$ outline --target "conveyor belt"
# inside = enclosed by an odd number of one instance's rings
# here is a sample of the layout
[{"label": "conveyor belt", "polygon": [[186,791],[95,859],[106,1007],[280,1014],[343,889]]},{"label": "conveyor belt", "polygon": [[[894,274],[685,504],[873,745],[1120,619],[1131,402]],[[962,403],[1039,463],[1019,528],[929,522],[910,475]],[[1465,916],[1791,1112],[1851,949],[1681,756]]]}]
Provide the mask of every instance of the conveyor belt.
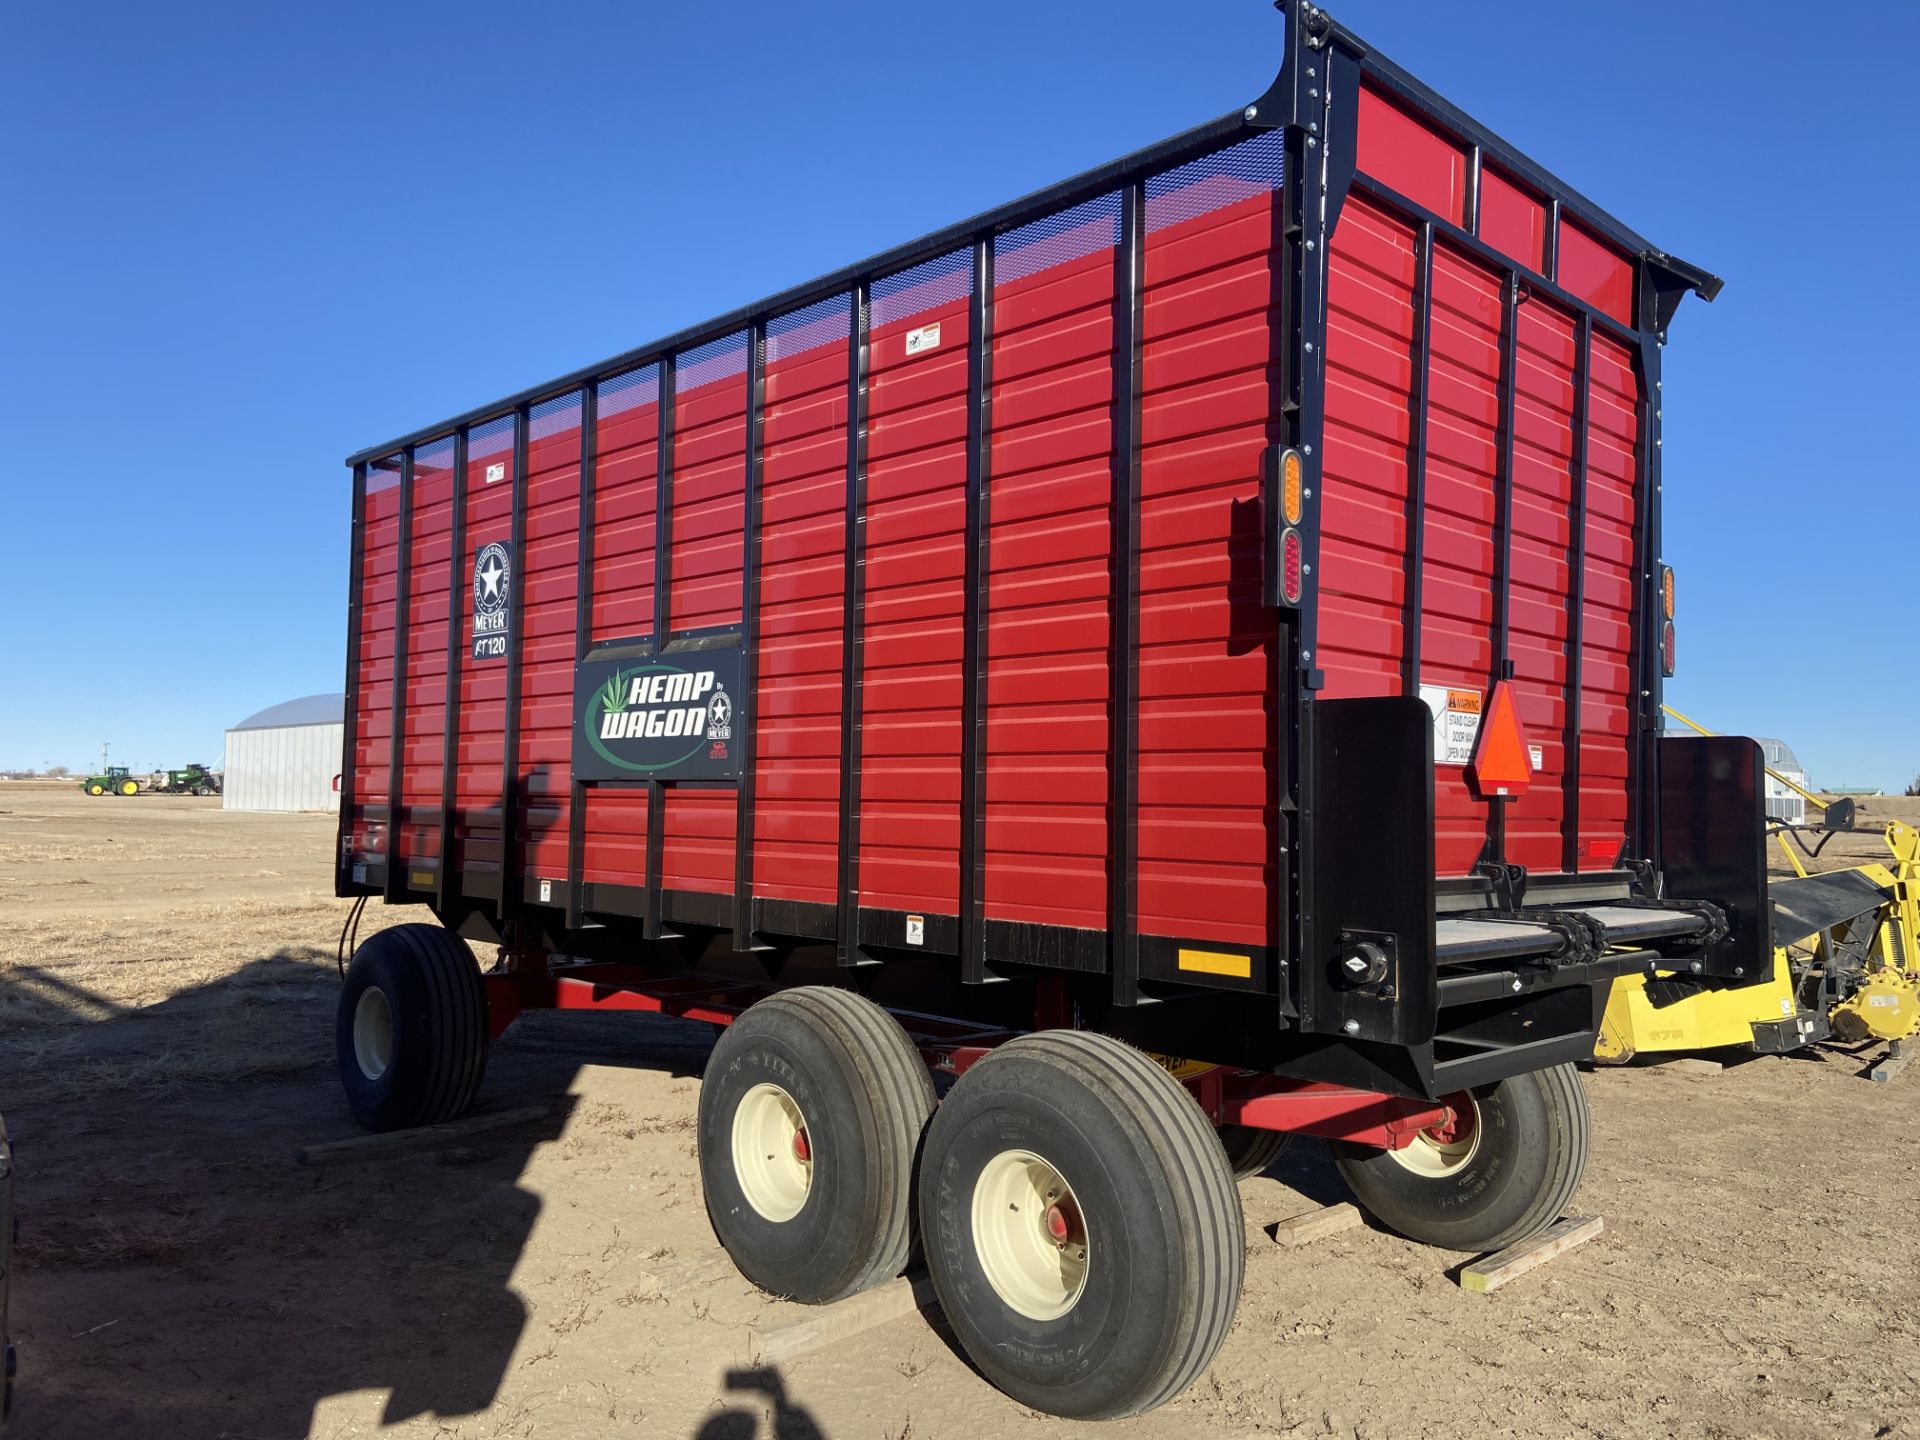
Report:
[{"label": "conveyor belt", "polygon": [[[1456,965],[1496,959],[1547,958],[1559,954],[1565,946],[1564,938],[1547,925],[1530,919],[1501,919],[1467,916],[1441,918],[1436,925],[1436,957],[1441,965]],[[1583,915],[1603,926],[1608,940],[1615,945],[1643,945],[1651,941],[1696,935],[1708,926],[1704,917],[1689,911],[1605,904],[1588,907],[1558,907],[1568,912]]]}]

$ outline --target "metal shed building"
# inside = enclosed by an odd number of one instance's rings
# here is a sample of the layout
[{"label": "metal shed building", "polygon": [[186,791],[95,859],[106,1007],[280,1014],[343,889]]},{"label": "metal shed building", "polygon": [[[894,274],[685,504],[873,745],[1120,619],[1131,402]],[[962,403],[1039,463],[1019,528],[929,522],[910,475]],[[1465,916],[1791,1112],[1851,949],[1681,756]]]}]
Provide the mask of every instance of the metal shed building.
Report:
[{"label": "metal shed building", "polygon": [[338,810],[340,799],[338,783],[342,765],[344,725],[344,695],[335,692],[299,698],[263,709],[225,732],[224,809],[255,811],[307,811]]},{"label": "metal shed building", "polygon": [[[1807,803],[1805,799],[1769,775],[1765,780],[1766,809],[1769,820],[1795,825],[1805,824],[1807,819]],[[1774,738],[1760,737],[1756,742],[1762,747],[1767,767],[1785,776],[1801,786],[1808,786],[1806,771],[1794,752],[1784,741]]]}]

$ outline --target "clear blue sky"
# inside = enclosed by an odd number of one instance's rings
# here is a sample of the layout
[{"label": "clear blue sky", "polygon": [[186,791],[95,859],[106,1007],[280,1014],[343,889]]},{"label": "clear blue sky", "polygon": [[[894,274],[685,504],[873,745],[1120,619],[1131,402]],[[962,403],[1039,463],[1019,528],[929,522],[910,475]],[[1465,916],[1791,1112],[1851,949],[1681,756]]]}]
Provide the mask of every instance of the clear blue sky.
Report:
[{"label": "clear blue sky", "polygon": [[[1260,94],[1278,64],[1281,20],[1259,0],[1180,5],[1098,0],[981,0],[964,7],[875,4],[129,4],[12,6],[0,66],[0,509],[9,574],[0,615],[0,766],[89,763],[105,738],[134,765],[214,759],[225,727],[266,704],[341,685],[350,452],[793,283],[1237,107]],[[1913,56],[1920,47],[1920,7],[1902,3],[1620,5],[1344,0],[1336,16],[1665,248],[1728,278],[1719,303],[1683,307],[1666,364],[1667,556],[1680,570],[1681,672],[1670,698],[1716,727],[1788,737],[1819,781],[1900,786],[1920,767],[1920,669],[1910,641],[1920,500],[1914,437],[1920,219]]]}]

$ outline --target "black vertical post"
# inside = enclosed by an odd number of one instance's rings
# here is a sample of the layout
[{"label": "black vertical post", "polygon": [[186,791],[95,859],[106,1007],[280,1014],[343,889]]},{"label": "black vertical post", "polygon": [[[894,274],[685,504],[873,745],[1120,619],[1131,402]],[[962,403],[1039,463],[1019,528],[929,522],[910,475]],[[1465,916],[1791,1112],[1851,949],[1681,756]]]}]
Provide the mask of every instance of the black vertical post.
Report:
[{"label": "black vertical post", "polygon": [[469,583],[466,557],[468,432],[463,426],[454,436],[449,564],[449,605],[447,621],[447,661],[442,750],[440,836],[435,902],[441,912],[460,891],[462,878],[456,870],[454,853],[457,841],[458,745],[461,712],[460,697],[464,654],[462,626],[463,599]]},{"label": "black vertical post", "polygon": [[733,947],[737,952],[752,948],[753,847],[755,816],[756,752],[757,633],[759,594],[760,504],[763,435],[765,322],[754,319],[747,328],[746,410],[743,497],[742,607],[743,692],[737,704],[737,731],[742,748],[739,760],[740,773],[736,793],[736,829],[733,919]]},{"label": "black vertical post", "polygon": [[[1294,439],[1303,458],[1303,485],[1316,496],[1321,492],[1324,432],[1327,250],[1355,176],[1360,80],[1359,57],[1337,43],[1309,56],[1303,83],[1312,88],[1315,70],[1324,70],[1323,97],[1297,107],[1298,122],[1289,133],[1286,233],[1280,254],[1289,289],[1283,361],[1289,372],[1288,399]],[[1324,677],[1316,662],[1318,607],[1317,585],[1309,579],[1302,606],[1291,615],[1291,636],[1283,629],[1283,647],[1290,649],[1282,664],[1278,746],[1293,782],[1293,795],[1281,789],[1281,811],[1293,810],[1286,852],[1277,859],[1283,880],[1291,864],[1300,969],[1295,987],[1301,1027],[1312,1032],[1333,1023],[1335,1016],[1320,1013],[1317,982],[1308,983],[1314,967],[1332,958],[1334,937],[1321,935],[1320,872],[1317,693]],[[1317,565],[1316,526],[1309,526],[1305,565]],[[1283,924],[1276,938],[1284,956],[1291,940]]]},{"label": "black vertical post", "polygon": [[1433,224],[1425,221],[1419,227],[1416,239],[1409,409],[1410,429],[1408,450],[1407,557],[1405,609],[1403,694],[1412,696],[1419,694],[1424,603],[1424,571],[1432,306]]},{"label": "black vertical post", "polygon": [[1639,856],[1657,859],[1661,852],[1658,795],[1659,736],[1662,720],[1663,683],[1659,655],[1662,611],[1658,578],[1662,542],[1661,461],[1661,346],[1657,294],[1645,260],[1638,268],[1636,299],[1639,339],[1637,359],[1640,493],[1636,504],[1633,649],[1634,725],[1629,762],[1637,782],[1629,785],[1629,838],[1639,840]]},{"label": "black vertical post", "polygon": [[1110,755],[1111,795],[1110,805],[1109,962],[1114,1004],[1127,1007],[1139,1003],[1140,954],[1137,915],[1139,613],[1139,561],[1141,354],[1141,324],[1144,284],[1144,186],[1137,177],[1122,188],[1119,242],[1115,250],[1111,508],[1112,684]]},{"label": "black vertical post", "polygon": [[[1493,594],[1493,662],[1490,688],[1513,677],[1510,637],[1512,569],[1512,527],[1514,480],[1514,419],[1517,382],[1517,325],[1520,281],[1517,271],[1509,271],[1503,276],[1498,401],[1496,473],[1494,477]],[[1505,862],[1505,797],[1490,794],[1485,797],[1488,808],[1485,858],[1495,863]]]},{"label": "black vertical post", "polygon": [[975,240],[973,260],[974,285],[969,318],[967,467],[963,649],[961,808],[961,863],[959,879],[959,942],[962,981],[973,985],[988,980],[984,925],[984,890],[987,718],[987,679],[990,566],[990,511],[992,408],[992,333],[994,310],[994,244],[990,235]]},{"label": "black vertical post", "polygon": [[1479,232],[1483,169],[1483,148],[1477,143],[1470,148],[1463,206],[1462,228],[1468,233],[1477,236]]},{"label": "black vertical post", "polygon": [[357,752],[357,722],[359,710],[359,678],[362,626],[366,464],[354,465],[352,484],[347,643],[343,721],[340,814],[335,862],[337,896],[358,893],[351,876],[355,804],[357,799],[354,775]]},{"label": "black vertical post", "polygon": [[1572,507],[1568,553],[1569,572],[1567,609],[1568,623],[1563,772],[1563,870],[1571,874],[1579,868],[1584,626],[1586,610],[1586,536],[1588,505],[1589,404],[1592,321],[1584,312],[1576,319],[1573,385],[1571,481]]},{"label": "black vertical post", "polygon": [[1561,202],[1557,199],[1548,201],[1543,242],[1542,274],[1548,279],[1558,284],[1559,245],[1561,210]]},{"label": "black vertical post", "polygon": [[517,850],[519,835],[519,744],[521,724],[521,692],[522,658],[525,647],[524,622],[526,513],[528,502],[528,407],[524,402],[513,410],[513,473],[511,479],[511,534],[512,568],[509,610],[500,823],[499,890],[495,915],[503,921],[522,908],[521,875]]},{"label": "black vertical post", "polygon": [[[655,524],[654,537],[654,604],[652,622],[652,648],[656,655],[665,650],[670,619],[672,492],[674,465],[676,361],[674,355],[663,355],[658,362]],[[662,857],[667,789],[664,782],[651,779],[648,783],[645,916],[644,933],[649,938],[661,938],[665,932]]]},{"label": "black vertical post", "polygon": [[[576,604],[574,650],[576,666],[585,658],[591,643],[595,548],[598,384],[591,381],[581,387],[581,448],[578,501],[578,551],[576,569]],[[578,930],[585,918],[584,851],[588,787],[572,775],[570,758],[570,788],[567,881],[567,927]]]},{"label": "black vertical post", "polygon": [[401,455],[395,604],[394,675],[391,702],[391,729],[389,763],[387,864],[383,889],[384,899],[391,904],[407,890],[405,857],[401,854],[404,822],[404,743],[407,708],[414,492],[415,446],[407,445]]},{"label": "black vertical post", "polygon": [[843,582],[843,668],[841,702],[842,739],[839,814],[837,960],[842,967],[859,964],[859,877],[861,736],[864,648],[864,582],[866,515],[867,405],[870,309],[870,283],[862,278],[852,286],[847,399],[847,456],[845,486],[845,544]]}]

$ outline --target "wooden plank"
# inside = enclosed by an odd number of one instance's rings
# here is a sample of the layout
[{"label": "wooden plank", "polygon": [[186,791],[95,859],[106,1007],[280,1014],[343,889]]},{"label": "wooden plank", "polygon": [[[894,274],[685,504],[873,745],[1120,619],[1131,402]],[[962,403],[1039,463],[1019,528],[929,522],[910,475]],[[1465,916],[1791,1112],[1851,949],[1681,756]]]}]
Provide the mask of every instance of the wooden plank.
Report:
[{"label": "wooden plank", "polygon": [[1684,1057],[1658,1062],[1649,1067],[1670,1073],[1703,1076],[1717,1075],[1725,1068],[1721,1062],[1692,1057]]},{"label": "wooden plank", "polygon": [[547,1117],[550,1109],[546,1104],[470,1115],[442,1124],[361,1136],[300,1147],[295,1156],[301,1163],[310,1165],[377,1160],[426,1148],[446,1141],[526,1123]]},{"label": "wooden plank", "polygon": [[1358,1207],[1350,1203],[1342,1202],[1300,1215],[1278,1223],[1271,1232],[1275,1242],[1283,1246],[1296,1247],[1360,1226],[1364,1217]]},{"label": "wooden plank", "polygon": [[750,1346],[753,1363],[760,1364],[783,1361],[858,1334],[936,1303],[936,1297],[930,1277],[919,1272],[815,1310],[799,1321],[769,1328],[755,1327],[750,1331]]},{"label": "wooden plank", "polygon": [[1887,1056],[1870,1070],[1869,1077],[1872,1081],[1885,1083],[1894,1080],[1908,1067],[1914,1057],[1914,1052],[1905,1052],[1897,1041]]},{"label": "wooden plank", "polygon": [[1604,1230],[1604,1217],[1565,1217],[1531,1239],[1485,1257],[1463,1268],[1459,1279],[1462,1289],[1475,1293],[1488,1293],[1556,1257],[1602,1234]]}]

